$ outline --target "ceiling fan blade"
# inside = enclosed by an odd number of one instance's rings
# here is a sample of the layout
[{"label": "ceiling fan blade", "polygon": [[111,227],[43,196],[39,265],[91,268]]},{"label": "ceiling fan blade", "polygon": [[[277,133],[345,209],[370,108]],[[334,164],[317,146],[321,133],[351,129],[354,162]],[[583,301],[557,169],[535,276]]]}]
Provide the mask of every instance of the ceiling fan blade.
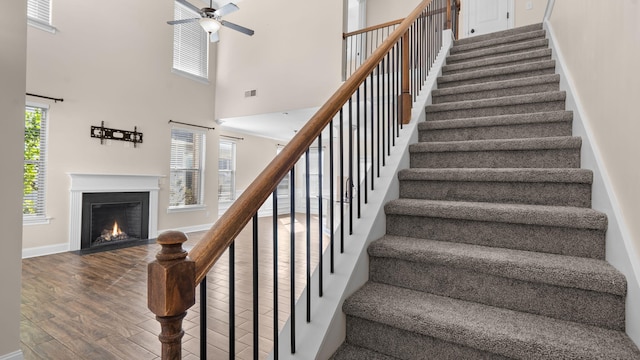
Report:
[{"label": "ceiling fan blade", "polygon": [[228,3],[220,8],[213,13],[217,17],[221,17],[239,10],[238,6],[233,3]]},{"label": "ceiling fan blade", "polygon": [[251,36],[254,34],[254,30],[249,29],[245,27],[224,20],[220,20],[221,25],[243,33],[247,35]]},{"label": "ceiling fan blade", "polygon": [[210,34],[210,42],[215,43],[219,42],[220,38],[219,37],[219,33],[217,32]]},{"label": "ceiling fan blade", "polygon": [[175,0],[179,3],[183,5],[193,11],[197,13],[201,13],[201,9],[199,8],[198,8],[185,0]]},{"label": "ceiling fan blade", "polygon": [[179,20],[167,21],[168,24],[173,25],[187,23],[193,22],[197,22],[201,19],[199,18],[192,18],[190,19],[185,19]]}]

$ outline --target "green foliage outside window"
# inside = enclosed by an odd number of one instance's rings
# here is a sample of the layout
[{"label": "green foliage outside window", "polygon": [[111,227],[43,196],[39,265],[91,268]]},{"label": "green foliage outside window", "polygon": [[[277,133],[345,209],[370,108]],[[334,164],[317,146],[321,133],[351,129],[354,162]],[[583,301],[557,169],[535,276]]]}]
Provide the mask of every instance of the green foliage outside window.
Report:
[{"label": "green foliage outside window", "polygon": [[37,205],[34,196],[38,191],[38,180],[39,164],[41,157],[41,134],[42,112],[40,109],[27,109],[25,112],[25,142],[24,155],[23,200],[23,214],[37,214]]}]

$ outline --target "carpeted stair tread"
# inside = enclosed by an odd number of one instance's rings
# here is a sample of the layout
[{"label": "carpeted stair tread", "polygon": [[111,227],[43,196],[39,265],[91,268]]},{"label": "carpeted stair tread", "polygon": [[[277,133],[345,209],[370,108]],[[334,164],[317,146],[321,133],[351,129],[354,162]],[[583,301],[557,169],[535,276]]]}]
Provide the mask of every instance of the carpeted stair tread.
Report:
[{"label": "carpeted stair tread", "polygon": [[566,149],[579,149],[581,145],[581,137],[562,136],[562,137],[531,138],[523,139],[505,139],[483,140],[458,141],[438,142],[421,142],[410,145],[409,149],[410,153],[431,152],[461,152],[494,151],[533,150]]},{"label": "carpeted stair tread", "polygon": [[455,44],[450,50],[451,55],[470,51],[474,51],[482,48],[486,48],[508,44],[518,43],[535,39],[544,38],[545,36],[545,31],[543,29],[527,32],[506,36],[488,39],[483,41],[478,41],[466,44]]},{"label": "carpeted stair tread", "polygon": [[467,44],[477,42],[481,42],[486,41],[490,39],[504,37],[527,32],[542,30],[543,28],[542,23],[535,24],[519,27],[493,33],[474,36],[456,40],[454,42],[454,46]]},{"label": "carpeted stair tread", "polygon": [[488,58],[500,56],[504,56],[510,54],[526,52],[540,49],[548,47],[548,40],[543,38],[512,44],[510,44],[480,49],[447,56],[447,64],[451,64]]},{"label": "carpeted stair tread", "polygon": [[385,206],[385,214],[390,215],[400,215],[422,217],[444,218],[462,220],[516,224],[520,224],[583,229],[605,230],[607,226],[607,218],[605,214],[589,208],[553,206],[473,202],[451,201],[416,199],[398,199],[388,202]]},{"label": "carpeted stair tread", "polygon": [[393,357],[376,352],[362,347],[344,343],[333,355],[329,360],[397,360],[398,358]]},{"label": "carpeted stair tread", "polygon": [[448,74],[438,77],[437,82],[440,89],[444,86],[451,87],[453,86],[447,86],[451,83],[455,83],[469,80],[482,79],[507,75],[531,72],[533,71],[548,70],[552,73],[555,68],[555,60],[545,60],[541,61],[514,65],[509,65],[476,70],[453,74]]},{"label": "carpeted stair tread", "polygon": [[387,235],[375,241],[368,248],[369,256],[400,259],[412,262],[423,263],[430,263],[467,269],[487,274],[537,283],[542,283],[612,294],[622,296],[626,295],[626,279],[621,273],[605,261],[601,260],[526,251],[459,243]]},{"label": "carpeted stair tread", "polygon": [[[559,91],[560,76],[556,74],[545,75],[484,83],[465,85],[433,90],[432,95],[434,104],[439,104],[445,102],[439,99],[447,97],[456,99],[454,100],[447,100],[446,102],[485,99],[498,96],[491,96],[492,92],[500,91],[500,96],[517,95],[524,95],[524,93],[515,93],[518,88],[527,87],[534,90],[538,86],[541,90],[534,91],[530,90],[525,93]],[[469,96],[476,96],[470,99]]]},{"label": "carpeted stair tread", "polygon": [[[348,317],[356,317],[453,343],[513,358],[530,359],[552,358],[557,359],[640,359],[640,352],[624,332],[605,329],[597,327],[484,305],[377,283],[369,282],[345,301],[343,308]],[[352,328],[353,333],[360,331],[367,332],[367,328]],[[348,338],[357,338],[358,334],[352,334]],[[384,334],[372,334],[367,336],[380,335]]]},{"label": "carpeted stair tread", "polygon": [[434,169],[418,168],[403,169],[397,174],[400,181],[406,180],[425,181],[460,181],[483,182],[521,182],[528,183],[530,182],[569,183],[592,184],[593,175],[590,170],[582,169],[561,168],[557,169],[549,168],[532,168],[528,169],[512,168],[438,168]]},{"label": "carpeted stair tread", "polygon": [[447,75],[452,73],[468,71],[493,66],[507,66],[513,64],[522,63],[527,61],[531,62],[547,60],[551,59],[552,54],[551,49],[539,49],[526,52],[513,54],[478,60],[458,63],[456,64],[444,65],[442,69],[443,75]]},{"label": "carpeted stair tread", "polygon": [[436,120],[420,122],[418,125],[419,130],[447,129],[494,126],[521,124],[527,124],[543,122],[556,122],[563,121],[568,122],[573,120],[573,112],[562,110],[560,111],[544,112],[536,113],[514,114],[460,119],[444,120]]}]

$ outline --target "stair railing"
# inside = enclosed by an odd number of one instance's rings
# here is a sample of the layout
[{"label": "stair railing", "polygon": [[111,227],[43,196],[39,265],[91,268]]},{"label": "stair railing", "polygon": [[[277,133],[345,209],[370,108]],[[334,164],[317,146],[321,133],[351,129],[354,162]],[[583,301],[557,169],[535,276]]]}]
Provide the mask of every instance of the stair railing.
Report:
[{"label": "stair railing", "polygon": [[[163,232],[157,239],[161,249],[148,267],[148,306],[160,323],[161,359],[181,359],[183,331],[182,323],[188,309],[195,304],[196,288],[200,285],[201,340],[200,357],[206,359],[206,276],[226,251],[229,257],[229,317],[228,352],[231,360],[235,357],[236,282],[234,241],[251,219],[253,230],[252,274],[253,304],[253,359],[259,358],[258,278],[266,275],[259,274],[258,245],[266,243],[258,239],[258,210],[271,197],[273,204],[273,237],[270,246],[259,251],[272,250],[273,302],[272,306],[274,359],[278,358],[279,313],[278,308],[278,247],[282,240],[278,238],[278,205],[277,186],[286,175],[290,175],[290,205],[289,244],[289,275],[291,339],[291,353],[296,353],[295,284],[295,248],[302,242],[306,253],[306,322],[311,322],[311,200],[316,201],[319,225],[318,297],[323,295],[323,276],[327,271],[323,266],[324,246],[330,258],[328,273],[333,275],[335,251],[344,252],[345,232],[352,234],[354,221],[361,217],[362,206],[368,202],[368,194],[375,189],[376,178],[380,176],[380,167],[385,165],[403,125],[411,119],[411,104],[419,94],[442,43],[442,30],[446,28],[448,12],[437,10],[450,7],[450,0],[423,0],[355,71],[259,175],[192,249],[189,254],[182,247],[187,235],[176,231]],[[304,155],[305,173],[306,236],[303,242],[296,238],[296,199],[295,179],[296,163]],[[318,155],[317,196],[310,196],[310,147],[323,148],[323,140],[328,142],[328,177],[323,174],[322,157]],[[323,243],[323,224],[325,210],[330,235],[327,243]],[[345,198],[345,181],[348,177],[350,185],[348,204]],[[323,201],[327,196],[330,205],[323,209]],[[337,191],[334,181],[340,179]],[[334,199],[334,193],[340,194],[339,199]]]},{"label": "stair railing", "polygon": [[[365,60],[369,58],[381,43],[399,26],[403,19],[396,20],[377,25],[346,33],[343,33],[343,80],[352,75],[355,71]],[[446,11],[447,15],[447,29],[451,29],[454,35],[454,39],[458,39],[458,31],[460,4],[460,0],[447,1],[446,7],[435,9],[422,15],[429,17]]]}]

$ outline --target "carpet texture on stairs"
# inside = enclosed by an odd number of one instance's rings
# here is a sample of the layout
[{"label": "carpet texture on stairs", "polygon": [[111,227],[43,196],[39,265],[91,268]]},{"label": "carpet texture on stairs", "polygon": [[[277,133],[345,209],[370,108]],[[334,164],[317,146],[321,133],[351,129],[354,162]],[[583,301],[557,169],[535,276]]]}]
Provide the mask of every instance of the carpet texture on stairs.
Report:
[{"label": "carpet texture on stairs", "polygon": [[387,234],[369,245],[369,281],[346,300],[342,308],[347,318],[346,340],[331,359],[640,359],[640,351],[625,333],[626,278],[605,260],[606,215],[591,208],[592,171],[580,168],[581,139],[571,135],[572,113],[565,110],[565,93],[559,90],[559,80],[541,24],[455,41],[432,96],[433,104],[426,107],[426,121],[418,125],[419,142],[410,146],[410,168],[399,172],[400,198],[385,204]]}]

